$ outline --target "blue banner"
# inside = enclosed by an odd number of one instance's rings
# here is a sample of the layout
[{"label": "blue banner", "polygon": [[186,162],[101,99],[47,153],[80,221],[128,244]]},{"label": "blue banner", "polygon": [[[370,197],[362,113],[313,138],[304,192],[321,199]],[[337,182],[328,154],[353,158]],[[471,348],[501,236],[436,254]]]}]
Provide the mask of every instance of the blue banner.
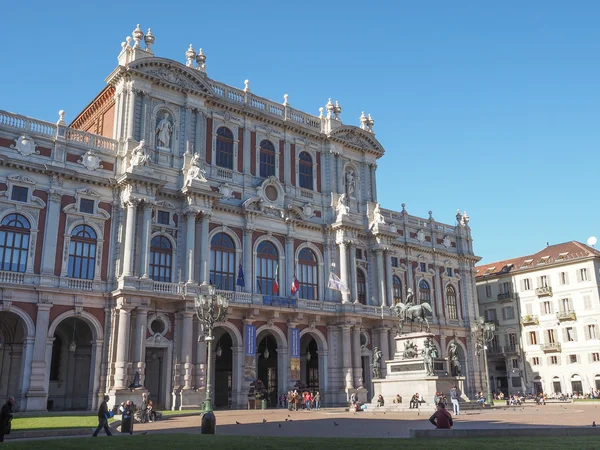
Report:
[{"label": "blue banner", "polygon": [[296,328],[290,328],[290,339],[291,353],[290,357],[293,358],[299,358],[300,356],[300,330]]},{"label": "blue banner", "polygon": [[256,352],[256,326],[249,324],[245,324],[244,327],[245,351],[246,356],[255,356]]}]

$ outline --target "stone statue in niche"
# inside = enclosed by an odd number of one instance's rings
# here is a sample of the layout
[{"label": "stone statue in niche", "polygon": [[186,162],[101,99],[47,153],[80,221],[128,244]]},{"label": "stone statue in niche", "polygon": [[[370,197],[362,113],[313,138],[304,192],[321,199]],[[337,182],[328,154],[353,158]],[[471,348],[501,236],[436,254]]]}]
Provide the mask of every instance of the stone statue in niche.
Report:
[{"label": "stone statue in niche", "polygon": [[451,365],[451,372],[452,376],[461,376],[461,372],[462,368],[459,359],[457,340],[456,335],[453,341],[451,341],[449,348],[449,357]]},{"label": "stone statue in niche", "polygon": [[342,194],[338,199],[336,207],[337,216],[337,220],[341,220],[341,216],[348,215],[349,211],[349,207],[345,204],[346,200],[346,194]]},{"label": "stone statue in niche", "polygon": [[145,140],[141,140],[139,145],[132,150],[132,154],[130,162],[130,170],[136,167],[149,167],[150,161],[150,156],[147,154],[146,149]]},{"label": "stone statue in niche", "polygon": [[170,115],[167,111],[163,117],[158,123],[156,128],[157,142],[157,147],[168,149],[170,148],[170,143],[173,130],[173,125],[170,119]]},{"label": "stone statue in niche", "polygon": [[199,155],[195,154],[190,163],[190,166],[187,172],[186,179],[186,185],[189,185],[195,180],[202,182],[206,182],[207,180],[205,176],[206,172],[203,165]]},{"label": "stone statue in niche", "polygon": [[353,170],[349,170],[351,171],[346,172],[345,176],[346,188],[346,194],[350,197],[351,197],[355,190],[355,174]]}]

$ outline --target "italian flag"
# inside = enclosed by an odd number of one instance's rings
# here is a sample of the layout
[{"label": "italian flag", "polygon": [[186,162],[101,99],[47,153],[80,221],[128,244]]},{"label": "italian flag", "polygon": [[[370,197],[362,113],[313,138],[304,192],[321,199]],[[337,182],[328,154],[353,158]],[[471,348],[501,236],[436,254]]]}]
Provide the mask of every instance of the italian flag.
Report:
[{"label": "italian flag", "polygon": [[277,294],[279,290],[278,277],[278,265],[277,263],[275,270],[273,288],[273,294]]}]

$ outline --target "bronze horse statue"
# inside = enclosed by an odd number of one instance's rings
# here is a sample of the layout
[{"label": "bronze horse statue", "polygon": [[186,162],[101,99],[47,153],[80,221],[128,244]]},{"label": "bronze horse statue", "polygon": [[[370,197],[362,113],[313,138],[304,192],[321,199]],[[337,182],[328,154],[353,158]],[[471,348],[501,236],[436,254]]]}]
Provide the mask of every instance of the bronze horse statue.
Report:
[{"label": "bronze horse statue", "polygon": [[427,317],[428,313],[432,313],[432,307],[427,303],[423,303],[414,305],[412,301],[413,297],[413,293],[411,288],[409,288],[406,303],[398,303],[391,308],[399,318],[400,326],[400,331],[401,333],[405,321],[418,322],[420,325],[420,331],[423,331],[423,324],[426,324],[426,331],[430,332],[430,325]]}]

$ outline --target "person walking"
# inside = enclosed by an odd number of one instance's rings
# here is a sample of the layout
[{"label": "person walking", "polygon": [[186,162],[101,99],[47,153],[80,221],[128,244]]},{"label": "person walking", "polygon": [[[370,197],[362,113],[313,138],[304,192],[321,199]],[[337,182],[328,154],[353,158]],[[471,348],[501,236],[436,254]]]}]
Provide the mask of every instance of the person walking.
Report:
[{"label": "person walking", "polygon": [[108,436],[112,436],[111,432],[108,425],[108,421],[110,414],[107,403],[110,397],[106,395],[103,399],[103,401],[100,405],[98,411],[98,419],[99,423],[97,427],[92,436],[96,438],[102,427]]},{"label": "person walking", "polygon": [[454,385],[450,392],[451,401],[453,405],[453,411],[455,415],[460,415],[460,412],[459,399],[461,395],[461,391],[458,389],[456,385]]},{"label": "person walking", "polygon": [[315,407],[316,410],[320,410],[321,400],[321,396],[319,391],[317,391],[314,397],[314,401]]},{"label": "person walking", "polygon": [[10,434],[11,428],[11,424],[13,417],[13,406],[16,402],[14,397],[8,397],[7,401],[2,407],[0,411],[0,442],[4,442],[4,435]]},{"label": "person walking", "polygon": [[445,403],[439,402],[437,406],[437,411],[428,419],[432,424],[436,426],[436,429],[449,429],[453,426],[453,421],[450,413],[446,410]]}]

